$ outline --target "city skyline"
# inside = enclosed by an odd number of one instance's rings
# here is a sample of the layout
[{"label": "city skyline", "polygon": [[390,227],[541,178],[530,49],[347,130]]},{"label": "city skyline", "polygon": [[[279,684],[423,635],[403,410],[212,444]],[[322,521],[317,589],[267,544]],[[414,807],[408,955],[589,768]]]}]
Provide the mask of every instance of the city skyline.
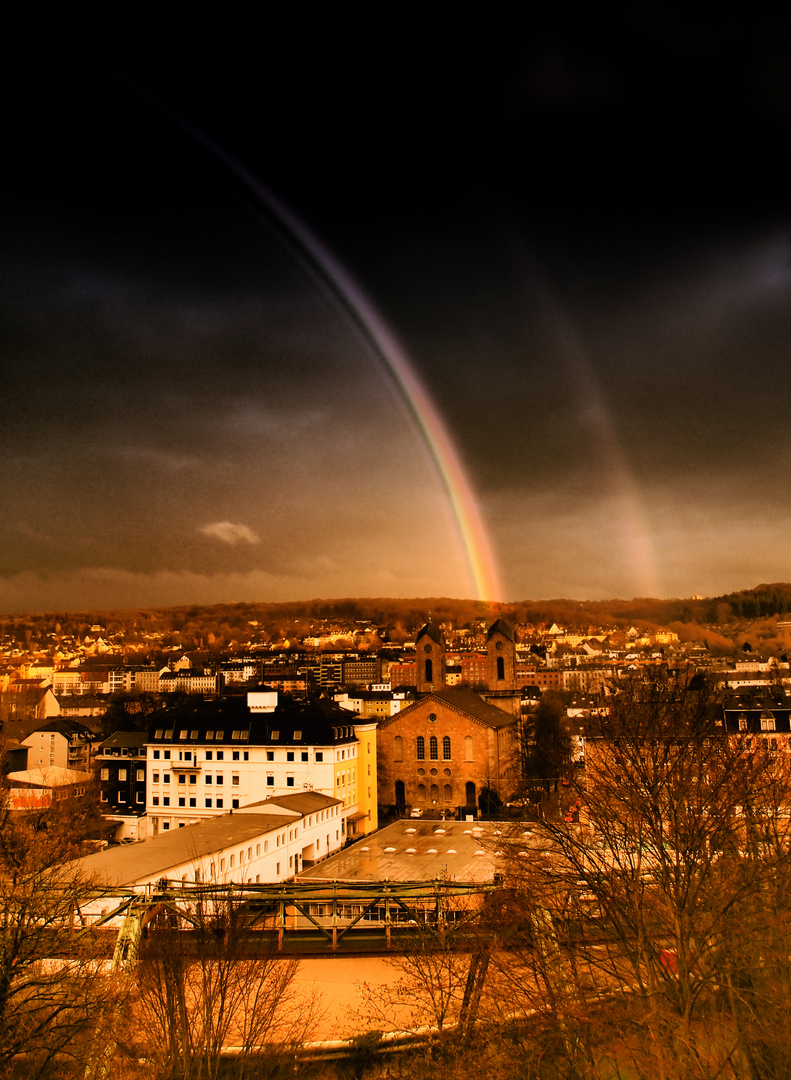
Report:
[{"label": "city skyline", "polygon": [[5,402],[0,611],[348,596],[459,596],[498,600],[713,595],[791,577],[785,391],[791,324],[788,203],[776,168],[791,116],[780,56],[785,24],[734,31],[725,20],[659,27],[634,16],[620,24],[564,28],[547,15],[525,39],[509,43],[495,26],[443,43],[398,34],[362,57],[348,44],[325,49],[318,29],[291,54],[241,41],[236,27],[195,41],[133,28],[123,43],[44,34],[5,71],[12,164],[3,182]]}]

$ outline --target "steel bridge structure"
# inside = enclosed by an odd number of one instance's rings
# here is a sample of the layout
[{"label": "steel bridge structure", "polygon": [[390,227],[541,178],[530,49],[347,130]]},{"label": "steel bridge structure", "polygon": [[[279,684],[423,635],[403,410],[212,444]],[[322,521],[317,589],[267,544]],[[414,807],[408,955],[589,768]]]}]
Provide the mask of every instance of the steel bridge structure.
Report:
[{"label": "steel bridge structure", "polygon": [[[75,917],[86,927],[110,931],[119,926],[113,956],[114,971],[134,965],[147,927],[156,918],[187,935],[205,925],[208,919],[232,908],[236,924],[248,933],[251,946],[266,943],[281,954],[305,951],[305,942],[312,942],[311,952],[336,952],[343,942],[353,950],[355,939],[388,951],[396,951],[426,925],[435,928],[441,941],[445,926],[453,925],[455,931],[476,919],[486,896],[500,888],[500,883],[462,882],[439,879],[428,882],[362,882],[346,881],[263,884],[198,884],[165,880],[138,888],[87,887]],[[464,935],[454,934],[457,941]]]}]

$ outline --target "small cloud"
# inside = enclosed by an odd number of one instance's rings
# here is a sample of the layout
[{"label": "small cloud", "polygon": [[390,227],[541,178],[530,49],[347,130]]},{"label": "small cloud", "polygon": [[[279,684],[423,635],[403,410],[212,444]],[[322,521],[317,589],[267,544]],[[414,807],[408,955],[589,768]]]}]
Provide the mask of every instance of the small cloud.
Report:
[{"label": "small cloud", "polygon": [[224,521],[212,523],[199,527],[197,531],[204,535],[214,538],[233,546],[242,541],[251,544],[256,544],[260,542],[260,538],[246,525]]}]

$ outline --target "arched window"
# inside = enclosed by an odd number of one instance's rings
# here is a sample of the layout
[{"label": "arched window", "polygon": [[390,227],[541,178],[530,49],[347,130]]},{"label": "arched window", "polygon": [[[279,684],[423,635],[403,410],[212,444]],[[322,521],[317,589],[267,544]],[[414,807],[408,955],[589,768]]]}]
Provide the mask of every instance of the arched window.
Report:
[{"label": "arched window", "polygon": [[443,736],[443,760],[451,760],[451,741],[449,736]]},{"label": "arched window", "polygon": [[420,802],[425,803],[426,799],[426,790],[425,785],[419,784],[417,787],[417,800]]},{"label": "arched window", "polygon": [[403,738],[400,736],[395,736],[394,741],[394,761],[403,761]]},{"label": "arched window", "polygon": [[438,740],[436,736],[431,736],[429,741],[430,753],[430,760],[438,760]]},{"label": "arched window", "polygon": [[474,806],[476,802],[476,788],[474,782],[467,782],[465,786],[465,800],[467,806]]},{"label": "arched window", "polygon": [[501,681],[505,679],[504,662],[504,658],[498,655],[497,660],[497,679]]},{"label": "arched window", "polygon": [[425,683],[433,683],[433,662],[430,658],[425,660]]},{"label": "arched window", "polygon": [[443,794],[444,802],[447,804],[452,803],[452,787],[449,783],[444,785]]},{"label": "arched window", "polygon": [[405,805],[405,786],[403,781],[399,780],[395,782],[395,803],[398,808],[403,808]]},{"label": "arched window", "polygon": [[420,736],[416,740],[416,755],[418,760],[425,760],[425,741],[424,737]]},{"label": "arched window", "polygon": [[438,785],[432,783],[430,790],[430,795],[432,799],[436,801],[439,797],[439,790]]},{"label": "arched window", "polygon": [[472,736],[467,735],[464,739],[464,761],[470,761],[474,760],[474,745]]}]

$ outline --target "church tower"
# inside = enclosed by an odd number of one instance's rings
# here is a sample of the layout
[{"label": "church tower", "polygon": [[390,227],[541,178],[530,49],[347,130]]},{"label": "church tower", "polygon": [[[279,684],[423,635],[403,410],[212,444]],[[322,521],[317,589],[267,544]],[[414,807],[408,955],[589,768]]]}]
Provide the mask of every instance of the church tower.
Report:
[{"label": "church tower", "polygon": [[497,619],[489,629],[487,637],[488,671],[488,689],[480,694],[485,700],[502,709],[515,715],[519,714],[521,697],[517,683],[516,656],[516,641],[513,628],[502,619]]},{"label": "church tower", "polygon": [[445,689],[446,683],[446,667],[444,634],[430,621],[418,633],[416,641],[417,673],[417,689],[419,693],[427,693]]},{"label": "church tower", "polygon": [[516,645],[514,631],[503,619],[497,619],[489,629],[487,637],[488,669],[488,688],[492,691],[506,691],[510,693],[516,689]]}]

